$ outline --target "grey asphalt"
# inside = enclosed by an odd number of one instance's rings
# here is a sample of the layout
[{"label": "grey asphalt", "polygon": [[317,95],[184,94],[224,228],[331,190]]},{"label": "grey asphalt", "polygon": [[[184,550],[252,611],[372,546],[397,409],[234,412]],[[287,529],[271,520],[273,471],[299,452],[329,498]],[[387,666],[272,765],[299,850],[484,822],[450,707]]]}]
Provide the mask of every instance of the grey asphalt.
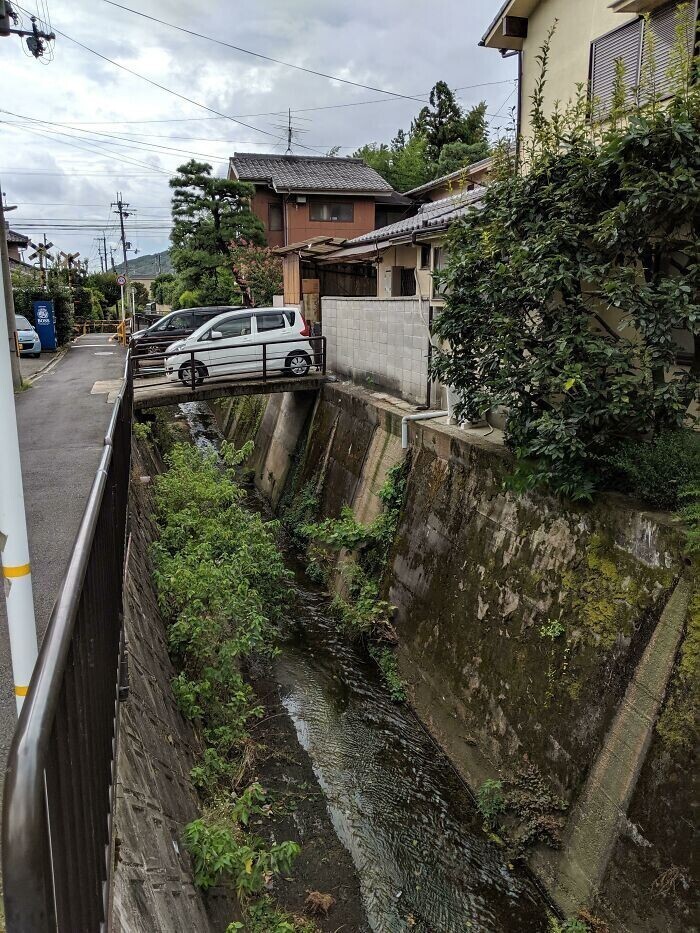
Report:
[{"label": "grey asphalt", "polygon": [[[90,334],[77,339],[56,365],[38,375],[31,387],[15,395],[19,433],[38,639],[43,637],[70,555],[91,485],[95,476],[113,404],[107,391],[93,392],[96,383],[119,380],[123,374],[125,352],[107,336]],[[0,760],[3,776],[9,746],[16,722],[16,715],[5,607],[3,598],[0,602]]]},{"label": "grey asphalt", "polygon": [[26,381],[31,379],[39,372],[47,366],[54,359],[56,354],[46,352],[41,354],[40,358],[36,359],[32,357],[28,357],[24,356],[20,357],[20,370],[22,379]]}]

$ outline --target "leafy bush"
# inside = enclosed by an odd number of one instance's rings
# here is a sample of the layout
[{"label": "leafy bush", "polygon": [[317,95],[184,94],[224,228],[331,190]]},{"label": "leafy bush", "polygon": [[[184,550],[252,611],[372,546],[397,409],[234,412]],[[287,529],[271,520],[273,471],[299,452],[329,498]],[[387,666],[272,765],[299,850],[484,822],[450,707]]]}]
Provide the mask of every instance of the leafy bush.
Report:
[{"label": "leafy bush", "polygon": [[499,780],[487,779],[479,788],[477,792],[477,807],[487,826],[492,830],[496,828],[499,816],[505,811],[505,799],[502,782]]},{"label": "leafy bush", "polygon": [[[675,331],[700,332],[698,243],[689,233],[688,220],[700,211],[700,89],[687,83],[688,68],[682,68],[674,99],[663,109],[643,94],[645,104],[623,121],[611,120],[604,130],[589,121],[585,96],[548,118],[542,113],[549,46],[549,38],[541,53],[542,75],[533,94],[531,122],[534,129],[522,171],[511,171],[487,187],[481,207],[451,227],[447,268],[439,278],[446,291],[446,306],[433,327],[443,347],[434,357],[433,374],[460,393],[458,412],[473,421],[495,406],[507,410],[505,440],[522,467],[517,478],[520,489],[542,484],[573,498],[590,498],[601,481],[600,464],[620,438],[680,428],[700,383],[698,368],[682,369],[676,365]],[[610,311],[622,318],[622,327],[613,333],[600,316]]]},{"label": "leafy bush", "polygon": [[387,646],[382,647],[375,645],[370,645],[370,653],[377,663],[379,667],[389,691],[391,697],[395,702],[400,703],[405,702],[406,698],[406,686],[398,671],[398,666],[395,653]]},{"label": "leafy bush", "polygon": [[172,654],[181,669],[173,682],[174,693],[184,715],[201,727],[206,746],[204,758],[193,771],[193,781],[210,795],[229,783],[238,769],[234,753],[245,745],[249,721],[263,714],[240,670],[241,660],[252,654],[269,655],[275,651],[276,629],[285,601],[285,582],[289,577],[274,539],[275,523],[267,523],[243,506],[244,492],[235,480],[235,469],[249,452],[249,446],[237,452],[225,445],[221,450],[226,467],[222,472],[216,455],[204,455],[190,444],[176,444],[166,456],[168,469],[155,483],[157,517],[161,536],[154,547],[155,575],[160,605],[169,621],[168,642]]},{"label": "leafy bush", "polygon": [[26,316],[34,325],[33,301],[53,300],[57,343],[62,346],[73,337],[73,311],[70,292],[67,286],[51,281],[47,290],[43,289],[35,275],[19,272],[13,272],[12,278],[15,313]]},{"label": "leafy bush", "polygon": [[132,425],[132,432],[136,440],[141,441],[147,440],[151,435],[151,426],[149,422],[134,421]]},{"label": "leafy bush", "polygon": [[[297,526],[297,537],[307,544],[307,572],[315,582],[326,583],[331,566],[329,552],[336,554],[343,550],[353,551],[353,557],[343,568],[347,585],[347,599],[336,594],[330,608],[352,634],[367,641],[370,653],[379,666],[392,698],[398,702],[405,700],[405,687],[399,676],[395,655],[387,643],[396,640],[391,620],[394,607],[379,598],[380,582],[396,532],[406,490],[410,462],[407,457],[388,470],[384,484],[378,494],[384,508],[372,523],[366,526],[358,522],[349,506],[342,507],[340,518],[314,522],[306,521]],[[317,507],[316,493],[307,487],[306,497],[300,497],[297,515],[313,514]]]},{"label": "leafy bush", "polygon": [[246,931],[246,933],[315,933],[318,929],[314,923],[306,918],[293,916],[288,913],[277,908],[269,897],[263,897],[246,907],[246,924],[235,922],[228,926],[226,933],[237,933],[237,931]]},{"label": "leafy bush", "polygon": [[312,524],[317,514],[319,506],[319,498],[314,481],[309,481],[291,496],[285,504],[282,516],[282,523],[287,533],[298,546],[305,546],[309,540],[304,530]]},{"label": "leafy bush", "polygon": [[590,933],[590,928],[588,924],[581,920],[576,918],[569,918],[561,923],[553,918],[550,923],[551,933]]},{"label": "leafy bush", "polygon": [[300,847],[295,843],[287,841],[266,848],[260,839],[242,833],[234,821],[223,822],[215,819],[200,818],[187,825],[184,831],[185,844],[193,860],[195,885],[206,891],[226,878],[232,879],[239,896],[250,896],[261,892],[269,875],[288,873],[295,858],[300,853]]},{"label": "leafy bush", "polygon": [[687,487],[682,491],[680,498],[684,505],[679,514],[685,523],[686,539],[686,547],[688,552],[694,555],[700,554],[700,483]]},{"label": "leafy bush", "polygon": [[700,435],[691,430],[662,432],[649,441],[631,440],[623,442],[603,461],[610,471],[613,486],[623,492],[630,493],[642,499],[654,508],[674,510],[681,506],[685,492],[700,476]]}]

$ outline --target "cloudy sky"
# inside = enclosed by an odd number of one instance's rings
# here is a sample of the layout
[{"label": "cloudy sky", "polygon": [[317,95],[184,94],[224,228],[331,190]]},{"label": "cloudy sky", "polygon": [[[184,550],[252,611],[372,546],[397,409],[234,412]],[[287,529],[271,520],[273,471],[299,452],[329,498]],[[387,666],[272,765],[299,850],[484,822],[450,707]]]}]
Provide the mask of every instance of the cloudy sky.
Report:
[{"label": "cloudy sky", "polygon": [[[307,73],[186,34],[98,0],[21,0],[12,2],[27,25],[30,12],[49,20],[57,34],[52,60],[34,61],[17,37],[0,38],[0,87],[4,88],[0,116],[0,179],[7,203],[19,205],[8,217],[14,227],[38,239],[43,231],[63,251],[77,251],[99,270],[96,237],[105,231],[108,245],[117,246],[116,220],[109,207],[119,190],[136,212],[127,222],[129,238],[142,254],[168,246],[169,208],[168,178],[178,165],[192,156],[211,162],[216,174],[225,174],[227,157],[235,151],[285,152],[287,109],[292,108],[296,153],[322,154],[337,145],[345,156],[364,143],[389,141],[399,127],[407,127],[436,80],[446,80],[466,107],[486,99],[492,132],[505,129],[515,99],[516,63],[477,45],[501,0],[203,0],[122,0],[135,10],[257,53],[363,85],[357,86]],[[189,102],[124,70],[128,69],[198,103]],[[217,117],[197,103],[227,116]]]}]

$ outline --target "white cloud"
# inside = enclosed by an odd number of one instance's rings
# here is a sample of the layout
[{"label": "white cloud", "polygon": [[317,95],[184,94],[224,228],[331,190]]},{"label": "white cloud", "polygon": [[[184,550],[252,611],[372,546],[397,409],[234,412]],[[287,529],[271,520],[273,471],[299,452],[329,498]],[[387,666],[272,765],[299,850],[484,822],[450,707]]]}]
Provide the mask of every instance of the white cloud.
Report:
[{"label": "white cloud", "polygon": [[[220,172],[232,150],[281,151],[281,117],[266,112],[296,110],[295,124],[304,131],[299,143],[325,151],[337,143],[345,155],[364,142],[390,140],[400,126],[407,127],[421,104],[310,75],[186,35],[112,7],[100,0],[50,2],[53,26],[95,50],[183,95],[248,123],[205,119],[207,112],[146,83],[58,36],[53,63],[43,65],[26,56],[16,37],[0,39],[0,85],[13,91],[4,97],[4,108],[19,114],[57,122],[106,121],[83,129],[125,136],[118,141],[56,127],[30,132],[1,123],[0,178],[10,202],[22,204],[12,217],[14,226],[43,217],[72,217],[104,224],[117,189],[139,210],[138,218],[167,218],[169,202],[168,174],[189,157],[186,152],[157,151],[155,145],[220,156]],[[351,3],[302,0],[214,0],[195,6],[188,0],[143,0],[139,10],[263,54],[363,84],[414,94],[425,92],[440,78],[454,87],[515,79],[515,64],[476,46],[498,0],[444,0],[439,4],[418,0],[355,0]],[[512,90],[512,84],[496,84],[459,92],[468,106],[484,98],[495,112]],[[91,233],[50,233],[63,248],[97,257]],[[130,237],[143,253],[168,246],[165,231],[148,231]],[[381,103],[332,109],[307,109],[379,99]],[[124,120],[191,120],[138,125]],[[148,175],[144,164],[166,172]]]}]

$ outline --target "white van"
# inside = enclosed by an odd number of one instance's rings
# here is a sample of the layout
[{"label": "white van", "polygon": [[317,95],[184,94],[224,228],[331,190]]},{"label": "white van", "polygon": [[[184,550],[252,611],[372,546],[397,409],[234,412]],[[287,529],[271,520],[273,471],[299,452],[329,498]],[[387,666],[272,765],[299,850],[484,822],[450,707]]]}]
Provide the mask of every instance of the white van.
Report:
[{"label": "white van", "polygon": [[241,310],[221,314],[207,322],[187,337],[167,347],[166,374],[170,380],[191,383],[194,369],[195,383],[200,386],[204,379],[235,375],[260,376],[264,371],[268,374],[286,373],[296,376],[305,376],[314,362],[314,351],[309,340],[310,330],[297,307],[267,307]]}]

